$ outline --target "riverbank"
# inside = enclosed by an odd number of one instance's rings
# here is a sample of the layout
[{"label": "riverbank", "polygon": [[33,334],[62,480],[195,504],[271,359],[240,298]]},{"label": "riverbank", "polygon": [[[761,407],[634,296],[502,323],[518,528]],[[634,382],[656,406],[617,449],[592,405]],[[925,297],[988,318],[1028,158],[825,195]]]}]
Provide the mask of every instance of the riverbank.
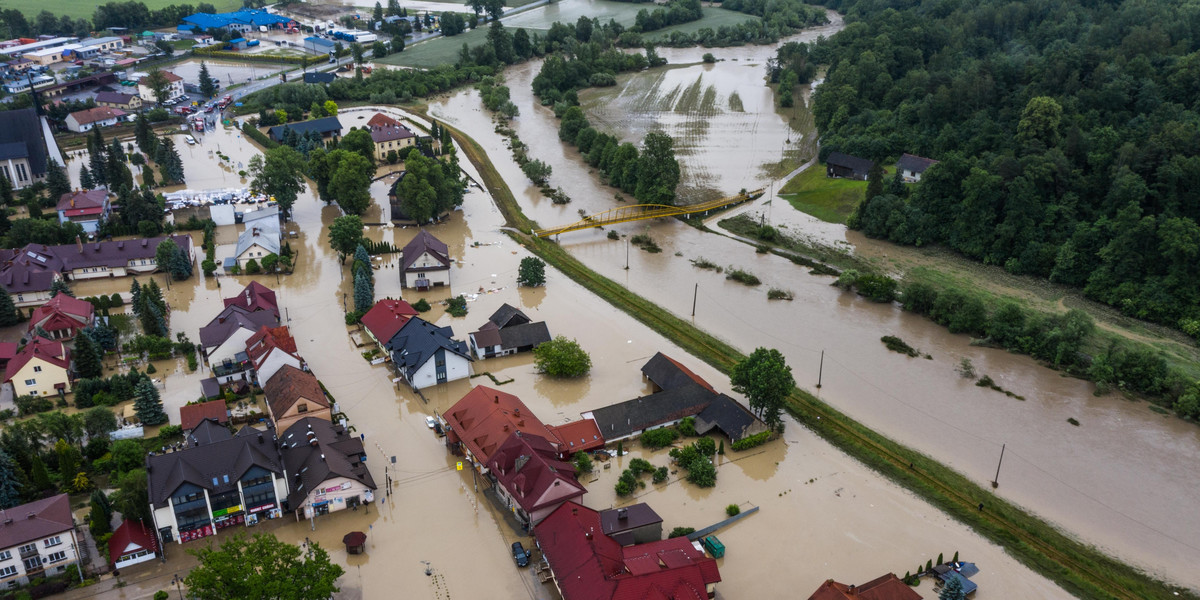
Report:
[{"label": "riverbank", "polygon": [[[830,407],[807,391],[797,391],[789,400],[788,411],[824,439],[912,491],[1004,547],[1020,561],[1041,572],[1081,598],[1199,598],[1189,591],[1177,589],[1067,537],[1048,523],[995,496],[957,472],[924,455],[872,431]],[[733,347],[676,316],[621,285],[589,269],[559,245],[511,231],[509,235],[581,285],[725,374],[744,356]],[[507,185],[478,143],[455,128],[447,126],[477,169],[509,226],[523,232],[537,226],[521,209]]]}]

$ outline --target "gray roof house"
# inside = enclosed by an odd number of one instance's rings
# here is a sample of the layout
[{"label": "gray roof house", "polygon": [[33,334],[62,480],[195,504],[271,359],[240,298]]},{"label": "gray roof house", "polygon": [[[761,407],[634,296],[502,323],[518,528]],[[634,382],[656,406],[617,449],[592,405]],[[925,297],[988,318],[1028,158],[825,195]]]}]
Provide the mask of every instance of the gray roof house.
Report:
[{"label": "gray roof house", "polygon": [[449,276],[451,264],[447,245],[423,229],[402,248],[401,271],[401,282],[403,287],[421,290],[440,285],[449,285]]},{"label": "gray roof house", "polygon": [[470,346],[477,357],[481,359],[507,355],[525,351],[530,351],[540,344],[552,340],[545,322],[531,322],[530,318],[520,310],[506,303],[500,307],[478,331],[469,334]]},{"label": "gray roof house", "polygon": [[394,366],[410,385],[417,389],[470,376],[469,364],[472,360],[469,349],[466,343],[452,339],[453,332],[451,327],[438,327],[418,317],[411,317],[384,346],[392,355]]},{"label": "gray roof house", "polygon": [[[341,426],[321,418],[307,417],[297,421],[283,432],[280,438],[282,460],[289,476],[288,507],[293,510],[321,503],[333,487],[338,494],[348,491],[356,491],[360,500],[366,490],[373,490],[377,487],[366,465],[366,454],[362,441],[356,436],[352,436]],[[323,488],[326,482],[336,484]]]},{"label": "gray roof house", "polygon": [[922,175],[928,168],[938,163],[939,161],[905,153],[899,159],[896,166],[904,181],[909,182],[915,182],[920,180]]},{"label": "gray roof house", "polygon": [[861,180],[866,180],[874,163],[870,160],[838,152],[833,152],[826,158],[827,177],[840,177]]},{"label": "gray roof house", "polygon": [[342,125],[336,116],[322,118],[271,127],[268,132],[271,139],[278,142],[283,141],[289,130],[301,135],[314,131],[318,132],[323,137],[339,137],[342,129]]}]

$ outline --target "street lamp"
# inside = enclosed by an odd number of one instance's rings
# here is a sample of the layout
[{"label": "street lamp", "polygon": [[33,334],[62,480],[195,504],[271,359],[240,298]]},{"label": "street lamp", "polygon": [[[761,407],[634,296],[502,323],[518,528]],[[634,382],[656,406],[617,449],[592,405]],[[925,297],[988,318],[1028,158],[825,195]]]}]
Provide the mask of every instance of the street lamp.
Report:
[{"label": "street lamp", "polygon": [[180,575],[176,573],[173,577],[171,584],[176,585],[180,600],[183,600],[182,590],[181,587],[181,583],[184,582],[184,578],[179,576]]}]

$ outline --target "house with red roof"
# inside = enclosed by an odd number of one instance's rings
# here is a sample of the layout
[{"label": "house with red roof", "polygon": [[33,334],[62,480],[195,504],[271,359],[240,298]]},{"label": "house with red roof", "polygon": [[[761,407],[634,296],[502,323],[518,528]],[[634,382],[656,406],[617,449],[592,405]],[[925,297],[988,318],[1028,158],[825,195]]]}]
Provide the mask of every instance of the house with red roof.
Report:
[{"label": "house with red roof", "polygon": [[559,442],[559,447],[563,456],[571,456],[578,452],[587,452],[598,449],[603,448],[605,444],[605,440],[596,422],[591,419],[582,419],[555,426],[550,426],[551,431]]},{"label": "house with red roof", "polygon": [[825,582],[810,596],[808,600],[922,600],[922,596],[892,573],[884,575],[861,585],[843,584],[830,579]]},{"label": "house with red roof", "polygon": [[218,383],[223,384],[239,379],[249,379],[249,372],[253,367],[246,350],[248,341],[264,327],[273,327],[278,324],[277,319],[268,311],[263,310],[251,312],[247,309],[237,305],[230,305],[204,327],[199,330],[200,347]]},{"label": "house with red roof", "polygon": [[537,435],[553,444],[556,439],[551,431],[539,420],[517,396],[483,386],[477,386],[441,415],[442,424],[447,433],[446,442],[451,449],[466,456],[481,473],[487,474],[489,459],[516,430],[525,435]]},{"label": "house with red roof", "polygon": [[184,405],[180,410],[180,423],[184,432],[189,432],[196,428],[200,423],[206,420],[211,420],[221,425],[227,424],[229,420],[229,411],[223,398],[206,402]]},{"label": "house with red roof", "polygon": [[79,223],[86,233],[93,234],[97,232],[101,224],[108,219],[111,211],[107,190],[76,190],[62,195],[59,199],[56,208],[61,225],[70,222]]},{"label": "house with red roof", "polygon": [[402,300],[382,299],[363,315],[361,321],[370,338],[381,347],[388,343],[411,318],[420,314],[410,304]]},{"label": "house with red roof", "polygon": [[260,380],[267,403],[270,416],[275,425],[277,431],[284,431],[300,420],[311,417],[331,421],[331,405],[320,384],[313,374],[290,365],[284,365],[265,381]]},{"label": "house with red roof", "polygon": [[141,563],[153,560],[157,557],[157,544],[156,537],[146,525],[140,520],[125,520],[113,533],[108,543],[110,563],[116,571]]},{"label": "house with red roof", "polygon": [[69,393],[71,389],[71,360],[69,351],[62,342],[50,340],[40,337],[34,337],[9,362],[6,368],[4,383],[11,382],[16,396],[30,395],[35,396],[45,396]]},{"label": "house with red roof", "polygon": [[715,597],[715,586],[721,579],[716,562],[685,537],[681,537],[622,547],[620,543],[604,533],[599,513],[573,502],[565,502],[544,519],[534,531],[536,541],[550,567],[553,581],[564,600],[614,600],[619,599],[704,600]]},{"label": "house with red roof", "polygon": [[11,361],[16,356],[18,349],[18,344],[14,342],[0,342],[0,370],[5,370],[9,361]]},{"label": "house with red roof", "polygon": [[490,457],[487,464],[489,475],[497,484],[496,488],[498,497],[513,513],[526,529],[531,529],[562,504],[568,501],[578,501],[587,491],[577,480],[575,467],[571,463],[560,460],[558,449],[543,437],[514,431],[508,438]]},{"label": "house with red roof", "polygon": [[66,572],[78,559],[76,552],[79,542],[75,535],[75,526],[67,494],[60,494],[55,496],[6,509],[0,511],[0,556],[9,556],[0,565],[0,586],[7,587],[27,584],[32,579],[57,575]]},{"label": "house with red roof", "polygon": [[60,293],[33,311],[27,330],[30,334],[40,328],[53,340],[73,340],[80,330],[92,325],[94,320],[94,306],[89,302],[74,298],[64,293]]},{"label": "house with red roof", "polygon": [[94,128],[114,125],[126,119],[130,114],[121,109],[104,106],[100,106],[68,114],[64,121],[68,130],[78,133],[89,131]]},{"label": "house with red roof", "polygon": [[279,307],[275,292],[269,288],[257,282],[252,281],[240,292],[235,297],[223,299],[225,307],[238,306],[250,312],[267,311],[273,315],[277,325],[280,317]]},{"label": "house with red roof", "polygon": [[246,341],[246,352],[254,367],[255,375],[260,386],[266,384],[276,372],[287,365],[303,370],[306,366],[304,360],[299,356],[295,340],[291,335],[287,326],[269,328],[264,326]]}]

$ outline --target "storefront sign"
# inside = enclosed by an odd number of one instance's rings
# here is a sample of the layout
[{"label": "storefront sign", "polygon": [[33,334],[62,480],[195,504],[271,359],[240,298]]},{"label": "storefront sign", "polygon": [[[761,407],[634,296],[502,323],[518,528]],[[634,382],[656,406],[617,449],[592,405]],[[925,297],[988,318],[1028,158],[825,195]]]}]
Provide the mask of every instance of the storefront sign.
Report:
[{"label": "storefront sign", "polygon": [[275,508],[275,503],[269,503],[271,504],[266,504],[254,507],[249,509],[248,513],[256,513],[268,510]]},{"label": "storefront sign", "polygon": [[242,509],[242,505],[237,505],[217,510],[212,513],[214,518],[240,513]]}]

